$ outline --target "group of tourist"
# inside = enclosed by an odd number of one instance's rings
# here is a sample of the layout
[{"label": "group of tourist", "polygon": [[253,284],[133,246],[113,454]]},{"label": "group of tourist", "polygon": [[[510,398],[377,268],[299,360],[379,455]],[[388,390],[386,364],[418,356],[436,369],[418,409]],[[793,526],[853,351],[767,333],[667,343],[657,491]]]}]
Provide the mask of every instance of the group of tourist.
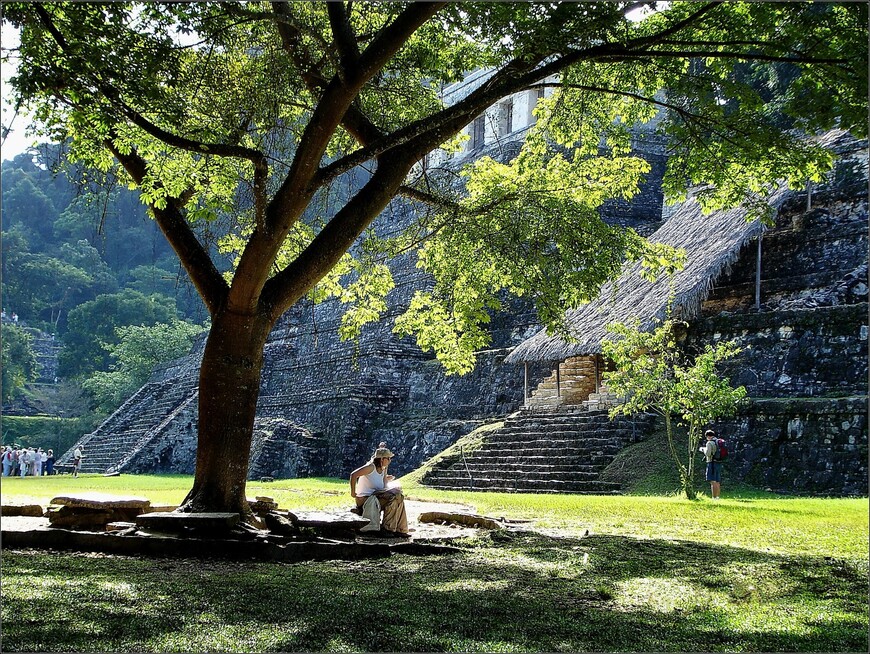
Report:
[{"label": "group of tourist", "polygon": [[3,477],[16,476],[21,477],[51,475],[55,474],[54,466],[55,462],[55,456],[52,449],[45,450],[41,448],[12,446],[8,445],[3,449],[2,460],[2,473]]},{"label": "group of tourist", "polygon": [[4,321],[9,321],[17,324],[19,320],[18,313],[13,312],[9,315],[4,307],[0,314],[0,318]]}]

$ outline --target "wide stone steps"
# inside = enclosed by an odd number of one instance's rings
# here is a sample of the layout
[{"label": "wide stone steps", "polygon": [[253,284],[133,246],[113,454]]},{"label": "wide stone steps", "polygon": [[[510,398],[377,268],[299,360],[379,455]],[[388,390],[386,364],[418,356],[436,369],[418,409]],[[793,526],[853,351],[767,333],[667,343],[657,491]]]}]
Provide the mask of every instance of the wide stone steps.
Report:
[{"label": "wide stone steps", "polygon": [[456,490],[483,490],[509,492],[564,493],[613,494],[620,492],[620,485],[615,483],[596,481],[566,481],[549,479],[535,480],[531,479],[477,478],[471,480],[466,476],[457,475],[450,477],[442,477],[427,484],[435,487]]},{"label": "wide stone steps", "polygon": [[[576,440],[578,429],[573,429],[568,425],[564,425],[557,428],[545,429],[538,428],[533,430],[518,427],[504,428],[493,435],[491,442],[520,441],[529,441],[545,439],[556,441],[565,439],[570,440]],[[586,425],[582,433],[587,434],[589,439],[601,441],[611,439],[623,439],[632,435],[632,428],[610,428],[604,425]]]},{"label": "wide stone steps", "polygon": [[461,490],[489,490],[515,492],[615,493],[620,491],[619,484],[600,481],[600,474],[625,446],[639,439],[652,425],[652,416],[610,421],[606,411],[582,411],[573,408],[544,412],[523,411],[508,418],[503,427],[486,435],[484,443],[476,450],[467,452],[462,458],[435,467],[424,476],[423,483],[434,487]]},{"label": "wide stone steps", "polygon": [[[85,436],[77,444],[83,446],[84,452],[81,468],[82,472],[106,472],[113,469],[149,436],[173,410],[185,402],[196,390],[196,383],[180,384],[157,384],[151,383],[144,386],[94,432]],[[72,463],[72,453],[74,446],[59,459],[58,465],[67,465]]]},{"label": "wide stone steps", "polygon": [[[491,465],[469,464],[466,472],[473,478],[484,477],[494,472],[499,472],[521,477],[525,479],[553,479],[571,481],[597,481],[600,471],[595,470],[596,466],[587,466],[587,468],[594,468],[582,471],[577,469],[577,465],[533,467],[514,464]],[[461,470],[453,472],[461,476]]]},{"label": "wide stone steps", "polygon": [[[566,451],[559,451],[551,458],[560,460],[573,458],[577,466],[584,465],[590,465],[602,469],[607,466],[611,462],[618,451],[614,452],[604,452],[592,453],[586,452],[578,453],[574,453]],[[502,453],[487,453],[480,457],[475,457],[474,460],[486,465],[490,469],[504,465],[510,466],[526,459],[523,457],[519,457],[513,452],[504,452]],[[546,462],[541,462],[542,466],[547,466]],[[461,467],[461,465],[456,465],[455,468]]]},{"label": "wide stone steps", "polygon": [[505,458],[500,462],[496,459],[490,459],[486,461],[468,460],[464,463],[460,462],[448,469],[454,471],[461,471],[467,468],[479,472],[487,471],[512,472],[519,470],[538,470],[545,469],[559,472],[572,471],[581,474],[598,474],[601,470],[601,465],[594,462],[587,456],[563,455],[552,457],[527,457],[520,459],[515,456],[511,458]]},{"label": "wide stone steps", "polygon": [[600,419],[571,421],[551,420],[543,420],[516,422],[509,419],[505,421],[503,429],[510,432],[521,433],[559,431],[575,431],[589,429],[614,429],[613,424],[606,419]]},{"label": "wide stone steps", "polygon": [[512,447],[508,444],[500,444],[496,447],[481,449],[474,453],[475,460],[486,461],[493,459],[500,459],[514,457],[521,459],[528,453],[535,453],[546,452],[546,456],[552,457],[557,456],[566,456],[589,457],[609,454],[616,455],[626,444],[586,445],[581,441],[570,443],[565,443],[554,446],[549,446],[544,442],[530,447],[526,444],[521,442],[515,442]]}]

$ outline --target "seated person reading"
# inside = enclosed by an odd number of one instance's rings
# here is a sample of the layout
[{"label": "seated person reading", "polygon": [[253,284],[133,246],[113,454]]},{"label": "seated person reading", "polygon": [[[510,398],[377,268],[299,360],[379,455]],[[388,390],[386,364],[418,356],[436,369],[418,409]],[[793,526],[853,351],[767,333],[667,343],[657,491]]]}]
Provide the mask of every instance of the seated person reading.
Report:
[{"label": "seated person reading", "polygon": [[[369,462],[353,471],[350,476],[350,492],[358,507],[362,507],[362,515],[370,519],[370,524],[363,527],[360,531],[373,531],[379,529],[386,535],[408,536],[408,527],[403,494],[391,475],[387,472],[389,464],[394,455],[382,441]],[[378,516],[383,509],[383,518],[378,527]]]}]

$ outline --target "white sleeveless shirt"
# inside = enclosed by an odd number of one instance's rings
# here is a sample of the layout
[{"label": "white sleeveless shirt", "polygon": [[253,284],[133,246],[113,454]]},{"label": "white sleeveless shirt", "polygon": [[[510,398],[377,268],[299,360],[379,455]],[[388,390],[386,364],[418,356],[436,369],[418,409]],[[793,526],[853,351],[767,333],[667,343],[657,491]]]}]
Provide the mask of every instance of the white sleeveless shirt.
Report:
[{"label": "white sleeveless shirt", "polygon": [[356,486],[356,494],[359,496],[369,496],[378,491],[386,489],[386,467],[379,473],[376,468],[370,473],[358,478]]}]

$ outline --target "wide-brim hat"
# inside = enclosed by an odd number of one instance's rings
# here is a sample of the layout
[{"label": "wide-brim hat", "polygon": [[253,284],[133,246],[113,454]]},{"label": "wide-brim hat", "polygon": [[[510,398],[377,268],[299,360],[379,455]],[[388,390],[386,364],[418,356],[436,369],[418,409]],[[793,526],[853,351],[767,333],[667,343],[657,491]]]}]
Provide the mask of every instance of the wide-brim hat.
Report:
[{"label": "wide-brim hat", "polygon": [[394,457],[394,453],[393,453],[387,448],[377,448],[372,458],[378,459],[381,458],[390,458]]}]

